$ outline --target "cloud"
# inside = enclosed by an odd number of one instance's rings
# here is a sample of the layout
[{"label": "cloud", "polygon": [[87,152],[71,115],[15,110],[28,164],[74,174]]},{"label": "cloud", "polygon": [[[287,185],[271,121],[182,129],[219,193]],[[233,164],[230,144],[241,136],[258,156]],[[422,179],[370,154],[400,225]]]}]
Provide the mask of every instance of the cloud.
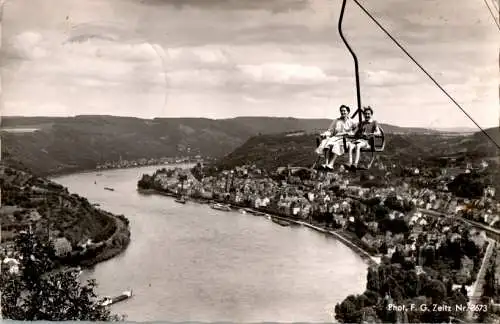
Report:
[{"label": "cloud", "polygon": [[10,45],[10,50],[7,54],[13,58],[20,59],[31,60],[45,56],[47,54],[45,50],[41,47],[39,45],[42,40],[42,36],[36,32],[27,31],[29,32],[24,32],[14,37],[9,41]]},{"label": "cloud", "polygon": [[25,76],[31,78],[48,80],[59,82],[63,78],[65,82],[82,79],[88,79],[84,83],[91,84],[88,80],[116,82],[121,83],[132,81],[142,74],[149,74],[154,70],[158,70],[159,62],[158,55],[150,44],[124,44],[98,39],[90,39],[81,43],[60,43],[58,38],[53,39],[49,37],[45,38],[39,33],[31,31],[18,35],[13,38],[10,54],[14,57],[26,60],[20,67],[17,77]]},{"label": "cloud", "polygon": [[369,86],[383,87],[385,86],[402,85],[415,84],[422,81],[418,74],[414,73],[400,73],[391,71],[383,70],[371,71],[373,70],[365,70],[363,73],[365,77],[364,82]]},{"label": "cloud", "polygon": [[[308,0],[208,0],[140,0],[141,3],[158,6],[167,5],[174,6],[181,9],[188,7],[196,7],[205,9],[232,10],[268,10],[274,12],[279,12],[293,10],[300,10],[308,6]],[[138,0],[133,0],[138,2]]]},{"label": "cloud", "polygon": [[259,98],[255,98],[250,96],[244,95],[243,94],[242,98],[244,101],[255,104],[260,104],[268,102],[268,100],[263,99]]},{"label": "cloud", "polygon": [[200,47],[174,47],[164,50],[166,58],[167,59],[185,67],[202,67],[219,66],[231,63],[231,54],[226,52],[225,47],[213,46],[212,47],[206,46],[202,46]]},{"label": "cloud", "polygon": [[[353,60],[337,35],[337,21],[340,4],[324,0],[296,1],[292,0],[185,0],[181,6],[174,0],[94,0],[88,1],[66,0],[59,4],[54,0],[9,0],[4,15],[4,57],[2,69],[6,109],[41,115],[45,109],[59,112],[125,114],[140,116],[180,115],[221,117],[252,114],[315,117],[329,116],[329,110],[343,103],[354,106],[356,98]],[[389,0],[364,4],[440,83],[483,122],[489,122],[485,112],[494,113],[498,106],[498,56],[497,35],[487,11],[465,0],[457,0],[451,4],[444,1],[430,0],[418,2]],[[377,107],[377,119],[400,124],[424,124],[429,120],[440,120],[444,123],[463,122],[463,116],[453,113],[456,109],[418,68],[354,5],[346,10],[345,31],[359,58],[363,102]]]},{"label": "cloud", "polygon": [[264,83],[296,84],[305,84],[325,82],[330,78],[317,66],[306,66],[297,64],[265,63],[267,64],[255,65],[242,65],[238,66],[241,72],[255,82]]},{"label": "cloud", "polygon": [[231,79],[231,75],[225,71],[205,70],[182,70],[169,73],[167,75],[169,82],[169,87],[174,88],[182,88],[195,89],[199,90],[214,87],[219,87],[223,86]]}]

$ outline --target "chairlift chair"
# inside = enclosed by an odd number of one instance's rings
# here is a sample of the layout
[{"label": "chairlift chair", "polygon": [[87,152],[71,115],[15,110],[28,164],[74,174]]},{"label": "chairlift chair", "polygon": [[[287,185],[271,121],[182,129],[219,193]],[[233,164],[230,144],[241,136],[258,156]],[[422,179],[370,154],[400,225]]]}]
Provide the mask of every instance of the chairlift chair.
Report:
[{"label": "chairlift chair", "polygon": [[[342,5],[338,23],[338,29],[340,36],[353,58],[354,62],[355,75],[357,95],[357,108],[351,117],[353,120],[358,114],[358,121],[360,125],[362,122],[362,114],[363,110],[361,104],[361,96],[359,74],[358,60],[356,55],[350,46],[345,37],[342,30],[342,26],[345,9],[347,0],[342,0]],[[369,162],[367,165],[366,169],[370,169],[375,159],[375,154],[384,151],[385,147],[385,134],[383,130],[379,125],[380,134],[376,135],[370,136],[369,140],[370,148],[365,148],[361,149],[361,152],[371,152],[371,157]],[[347,140],[356,138],[352,136],[345,136],[343,140],[344,148],[347,152]],[[316,140],[316,144],[318,147],[321,142],[321,138],[317,137]],[[321,157],[320,155],[315,162],[313,168],[317,165]]]}]

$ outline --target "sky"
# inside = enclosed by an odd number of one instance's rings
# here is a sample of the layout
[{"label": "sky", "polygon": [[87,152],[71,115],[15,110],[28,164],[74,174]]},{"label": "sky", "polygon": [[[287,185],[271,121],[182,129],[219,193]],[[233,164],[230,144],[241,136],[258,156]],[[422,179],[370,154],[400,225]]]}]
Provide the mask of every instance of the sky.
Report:
[{"label": "sky", "polygon": [[[82,114],[103,114],[145,118],[166,117],[192,117],[225,118],[239,116],[279,116],[303,118],[336,118],[340,104],[356,107],[356,96],[353,60],[336,32],[341,0],[16,0],[6,0],[3,8],[2,27],[2,114],[22,116],[70,116]],[[481,127],[499,126],[499,31],[482,0],[359,0],[379,20],[436,79]],[[346,7],[344,32],[359,58],[362,104],[374,108],[376,120],[393,125],[419,127],[476,127],[384,34],[351,0]]]}]

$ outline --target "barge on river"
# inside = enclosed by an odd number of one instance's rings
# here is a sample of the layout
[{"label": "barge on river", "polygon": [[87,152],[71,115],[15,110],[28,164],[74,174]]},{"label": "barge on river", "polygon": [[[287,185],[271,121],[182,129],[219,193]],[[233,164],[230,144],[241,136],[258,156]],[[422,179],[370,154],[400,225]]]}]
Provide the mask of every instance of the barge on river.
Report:
[{"label": "barge on river", "polygon": [[186,203],[186,199],[183,197],[179,197],[175,199],[175,202],[182,204],[185,204]]},{"label": "barge on river", "polygon": [[128,290],[130,291],[125,291],[121,294],[117,296],[112,298],[107,296],[105,297],[101,304],[103,306],[110,306],[117,303],[128,299],[132,297],[132,290]]},{"label": "barge on river", "polygon": [[290,226],[291,224],[291,222],[280,219],[279,218],[271,217],[272,222],[273,222],[282,226],[287,227],[285,226]]}]

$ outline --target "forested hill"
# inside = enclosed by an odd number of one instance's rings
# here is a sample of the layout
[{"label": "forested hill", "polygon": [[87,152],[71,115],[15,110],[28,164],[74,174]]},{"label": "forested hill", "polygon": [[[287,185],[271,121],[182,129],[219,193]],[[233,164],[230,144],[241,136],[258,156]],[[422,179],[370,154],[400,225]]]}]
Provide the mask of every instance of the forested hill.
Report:
[{"label": "forested hill", "polygon": [[[282,133],[301,130],[308,133],[324,130],[331,124],[332,120],[330,119],[304,119],[290,118],[268,117],[238,117],[224,120],[235,122],[252,130],[254,134]],[[401,127],[382,123],[380,124],[386,133],[398,133],[433,134],[441,133],[436,130],[424,128],[419,128]]]},{"label": "forested hill", "polygon": [[[220,157],[231,152],[243,144],[250,138],[258,134],[271,134],[298,131],[312,132],[325,129],[331,121],[327,119],[305,119],[262,117],[241,117],[217,120],[204,118],[168,118],[142,119],[129,117],[101,116],[86,115],[73,117],[3,117],[2,122],[3,129],[16,128],[35,128],[36,132],[3,132],[2,154],[4,158],[23,163],[29,169],[39,175],[46,175],[60,172],[77,171],[93,168],[100,163],[122,159],[131,160],[143,158],[158,158],[168,156],[193,156],[199,154],[203,156]],[[439,132],[425,129],[396,127],[382,124],[386,133],[424,134],[429,133],[437,134]]]},{"label": "forested hill", "polygon": [[123,215],[114,215],[94,207],[86,199],[75,194],[70,194],[67,188],[49,180],[34,175],[28,171],[7,165],[3,161],[0,165],[0,183],[2,190],[2,205],[0,209],[0,213],[2,224],[2,243],[10,242],[18,235],[20,231],[25,230],[30,226],[37,235],[45,238],[50,232],[51,238],[64,237],[70,242],[72,247],[76,248],[80,243],[85,242],[89,239],[96,243],[101,242],[98,249],[87,255],[83,255],[78,258],[79,262],[90,264],[109,258],[123,251],[129,242],[130,232],[128,226],[128,221]]},{"label": "forested hill", "polygon": [[[483,134],[479,132],[471,135],[460,136],[456,135],[440,134],[387,134],[385,152],[377,154],[377,161],[407,165],[408,166],[431,165],[445,165],[450,162],[477,161],[481,159],[492,160],[498,160],[499,152],[496,146]],[[223,158],[218,163],[221,168],[231,168],[235,166],[247,164],[255,164],[259,167],[269,169],[287,165],[308,167],[312,165],[316,157],[314,152],[315,146],[315,136],[306,134],[294,136],[283,134],[271,134],[252,137],[244,144]],[[485,130],[497,143],[500,143],[500,132],[497,128]]]}]

